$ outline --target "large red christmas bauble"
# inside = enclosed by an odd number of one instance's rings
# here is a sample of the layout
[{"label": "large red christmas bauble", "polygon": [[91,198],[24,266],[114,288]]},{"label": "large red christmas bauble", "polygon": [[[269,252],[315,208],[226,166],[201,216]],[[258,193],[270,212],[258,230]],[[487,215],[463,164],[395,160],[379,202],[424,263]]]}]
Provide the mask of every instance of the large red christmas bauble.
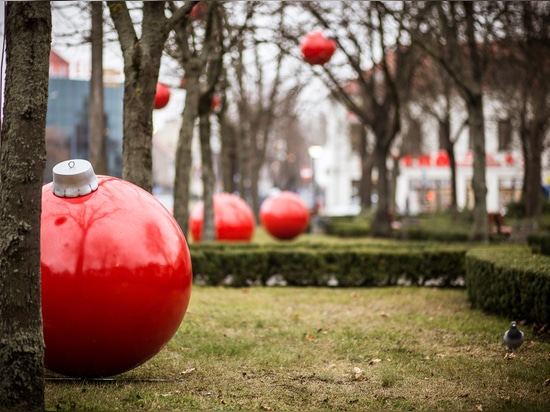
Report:
[{"label": "large red christmas bauble", "polygon": [[[97,176],[94,184],[67,185],[62,180],[70,174],[61,175],[60,182],[56,182],[56,169],[60,164],[54,168],[54,182],[44,186],[42,198],[41,237],[42,307],[45,347],[45,364],[48,369],[65,375],[77,377],[105,377],[125,372],[147,361],[161,350],[175,334],[185,315],[190,298],[192,285],[192,269],[188,246],[179,226],[166,208],[149,193],[130,183],[113,177]],[[71,167],[77,171],[81,161],[74,160]]]},{"label": "large red christmas bauble", "polygon": [[[255,220],[252,210],[244,200],[235,195],[227,193],[218,193],[213,196],[214,210],[214,222],[217,240],[230,240],[251,241],[255,227]],[[196,242],[200,242],[202,237],[204,205],[201,200],[193,209],[189,218],[189,228],[192,239]]]},{"label": "large red christmas bauble", "polygon": [[283,240],[289,240],[295,238],[307,229],[309,222],[309,212],[306,206],[302,200],[297,194],[288,191],[284,191],[275,196],[267,198],[262,204],[259,212],[260,220],[266,231],[274,237]]},{"label": "large red christmas bauble", "polygon": [[170,88],[165,85],[161,83],[157,83],[155,99],[154,104],[154,108],[157,109],[161,109],[165,107],[168,103],[170,99]]},{"label": "large red christmas bauble", "polygon": [[322,32],[311,32],[305,36],[301,43],[301,50],[303,58],[306,62],[312,65],[323,65],[329,61],[336,50],[337,46],[336,42],[334,40],[326,38]]}]

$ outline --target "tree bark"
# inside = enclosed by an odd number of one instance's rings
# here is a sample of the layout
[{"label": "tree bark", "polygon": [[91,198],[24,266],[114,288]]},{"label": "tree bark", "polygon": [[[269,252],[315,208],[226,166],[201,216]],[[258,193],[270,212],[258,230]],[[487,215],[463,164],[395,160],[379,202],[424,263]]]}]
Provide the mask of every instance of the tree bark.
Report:
[{"label": "tree bark", "polygon": [[152,192],[152,138],[153,128],[152,115],[160,64],[165,42],[172,27],[186,17],[195,2],[186,2],[184,6],[176,10],[169,20],[165,15],[165,1],[143,1],[143,16],[141,24],[141,39],[137,35],[126,2],[108,2],[109,11],[117,32],[123,56],[125,80],[124,88],[123,135],[123,145],[122,178],[139,186],[148,192]]},{"label": "tree bark", "polygon": [[543,214],[542,205],[541,175],[542,169],[541,155],[543,150],[543,139],[541,133],[536,130],[535,122],[531,122],[527,125],[525,118],[522,118],[522,124],[520,128],[520,136],[522,143],[522,148],[524,160],[524,174],[522,199],[524,203],[526,217],[540,218]]},{"label": "tree bark", "polygon": [[379,237],[386,238],[391,237],[390,196],[390,186],[386,161],[389,150],[389,148],[380,144],[380,139],[376,139],[378,141],[374,150],[374,163],[378,171],[378,178],[376,186],[377,190],[378,200],[375,216],[372,220],[370,230],[370,235],[373,237]]},{"label": "tree bark", "polygon": [[474,10],[472,2],[463,2],[465,13],[466,32],[470,59],[471,82],[466,93],[466,103],[468,108],[470,125],[470,130],[474,153],[472,185],[474,194],[473,224],[470,235],[470,240],[483,241],[488,241],[487,199],[486,172],[485,133],[484,121],[482,75],[482,69],[481,58],[479,55],[475,32]]},{"label": "tree bark", "polygon": [[473,145],[473,168],[472,187],[474,196],[473,223],[470,234],[470,239],[477,241],[487,241],[488,237],[488,227],[486,201],[487,190],[485,178],[486,172],[486,158],[485,145],[484,122],[482,95],[478,94],[474,99],[467,102],[470,122],[470,132]]},{"label": "tree bark", "polygon": [[360,194],[361,208],[364,210],[369,210],[372,206],[372,173],[374,157],[368,150],[367,130],[363,124],[359,134],[360,143],[359,141],[359,153],[361,160],[361,167],[362,173],[361,173],[359,193]]},{"label": "tree bark", "polygon": [[8,2],[6,6],[6,58],[7,64],[4,114],[0,152],[1,167],[0,172],[0,239],[0,410],[40,411],[44,409],[44,347],[41,312],[40,267],[40,229],[42,194],[42,177],[46,159],[45,136],[48,89],[49,58],[51,37],[51,7],[49,2]]},{"label": "tree bark", "polygon": [[89,132],[90,136],[89,145],[89,159],[93,167],[96,174],[104,175],[108,174],[106,158],[105,157],[105,128],[104,105],[103,72],[103,2],[91,2],[91,15],[92,19],[91,32],[91,44],[92,54],[91,58],[92,66],[90,86],[90,105]]},{"label": "tree bark", "polygon": [[192,143],[195,127],[195,121],[198,115],[198,105],[200,94],[198,78],[200,74],[200,67],[189,63],[186,67],[186,90],[185,105],[182,114],[182,124],[180,129],[176,152],[176,160],[174,190],[174,217],[178,223],[184,234],[187,238],[188,232],[189,206],[190,178],[192,162]]},{"label": "tree bark", "polygon": [[[208,108],[199,115],[199,132],[201,147],[202,173],[203,189],[203,223],[201,241],[205,242],[216,240],[215,215],[213,200],[215,182],[215,178],[213,169],[212,152],[210,142],[211,133],[210,110]],[[206,104],[210,105],[210,99]]]}]

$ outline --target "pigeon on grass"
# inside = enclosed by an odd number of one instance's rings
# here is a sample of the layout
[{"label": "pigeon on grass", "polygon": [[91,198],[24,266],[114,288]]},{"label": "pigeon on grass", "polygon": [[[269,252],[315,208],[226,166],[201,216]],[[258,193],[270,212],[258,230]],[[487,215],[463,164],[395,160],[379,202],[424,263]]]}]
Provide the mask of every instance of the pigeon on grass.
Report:
[{"label": "pigeon on grass", "polygon": [[517,349],[521,346],[524,341],[524,333],[517,327],[517,323],[514,321],[512,321],[509,329],[505,332],[504,337],[504,344],[513,352],[505,354],[505,359],[515,357],[515,353]]}]

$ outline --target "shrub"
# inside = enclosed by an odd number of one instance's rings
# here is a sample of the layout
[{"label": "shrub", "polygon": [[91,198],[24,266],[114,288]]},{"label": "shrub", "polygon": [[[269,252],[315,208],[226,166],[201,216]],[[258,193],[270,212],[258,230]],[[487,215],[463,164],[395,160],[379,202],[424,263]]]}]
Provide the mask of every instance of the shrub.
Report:
[{"label": "shrub", "polygon": [[550,232],[535,232],[527,236],[527,243],[531,249],[533,253],[545,255],[550,256]]},{"label": "shrub", "polygon": [[338,285],[343,287],[360,286],[393,285],[402,282],[413,284],[424,284],[430,280],[436,280],[443,286],[455,284],[464,274],[463,260],[467,247],[463,245],[445,246],[422,243],[411,243],[382,241],[378,242],[361,241],[329,244],[282,243],[263,245],[218,244],[194,244],[190,246],[194,275],[205,283],[211,285],[220,285],[228,282],[233,286],[244,286],[254,284],[265,285],[270,277],[277,275],[283,278],[288,285],[305,286],[320,286],[327,285],[330,279],[337,279]]},{"label": "shrub", "polygon": [[490,246],[474,248],[468,251],[465,261],[466,283],[469,298],[473,306],[489,312],[494,313],[514,319],[544,324],[550,322],[550,258],[538,254],[533,255],[527,246]]}]

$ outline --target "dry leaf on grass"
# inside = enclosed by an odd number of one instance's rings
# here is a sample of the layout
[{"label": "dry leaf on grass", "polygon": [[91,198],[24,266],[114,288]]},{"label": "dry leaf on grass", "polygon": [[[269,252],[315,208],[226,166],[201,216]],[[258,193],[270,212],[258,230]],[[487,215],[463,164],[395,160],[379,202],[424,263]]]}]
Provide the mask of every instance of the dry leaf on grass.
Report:
[{"label": "dry leaf on grass", "polygon": [[359,379],[361,376],[363,372],[363,370],[358,367],[354,367],[354,377],[355,379]]},{"label": "dry leaf on grass", "polygon": [[190,368],[189,368],[181,372],[180,371],[180,375],[183,375],[188,374],[196,370],[196,368],[192,367]]},{"label": "dry leaf on grass", "polygon": [[548,380],[547,378],[544,382],[544,386],[549,386],[550,384],[550,377]]},{"label": "dry leaf on grass", "polygon": [[306,339],[309,341],[314,341],[315,339],[315,338],[312,334],[308,333],[306,336]]},{"label": "dry leaf on grass", "polygon": [[263,405],[259,408],[263,411],[272,411],[273,409],[271,407],[264,405]]},{"label": "dry leaf on grass", "polygon": [[483,411],[483,407],[482,404],[477,404],[479,405],[475,405],[477,406],[475,407],[477,411]]},{"label": "dry leaf on grass", "polygon": [[381,359],[375,358],[373,359],[371,359],[368,363],[368,365],[373,365],[378,363],[381,362]]}]

